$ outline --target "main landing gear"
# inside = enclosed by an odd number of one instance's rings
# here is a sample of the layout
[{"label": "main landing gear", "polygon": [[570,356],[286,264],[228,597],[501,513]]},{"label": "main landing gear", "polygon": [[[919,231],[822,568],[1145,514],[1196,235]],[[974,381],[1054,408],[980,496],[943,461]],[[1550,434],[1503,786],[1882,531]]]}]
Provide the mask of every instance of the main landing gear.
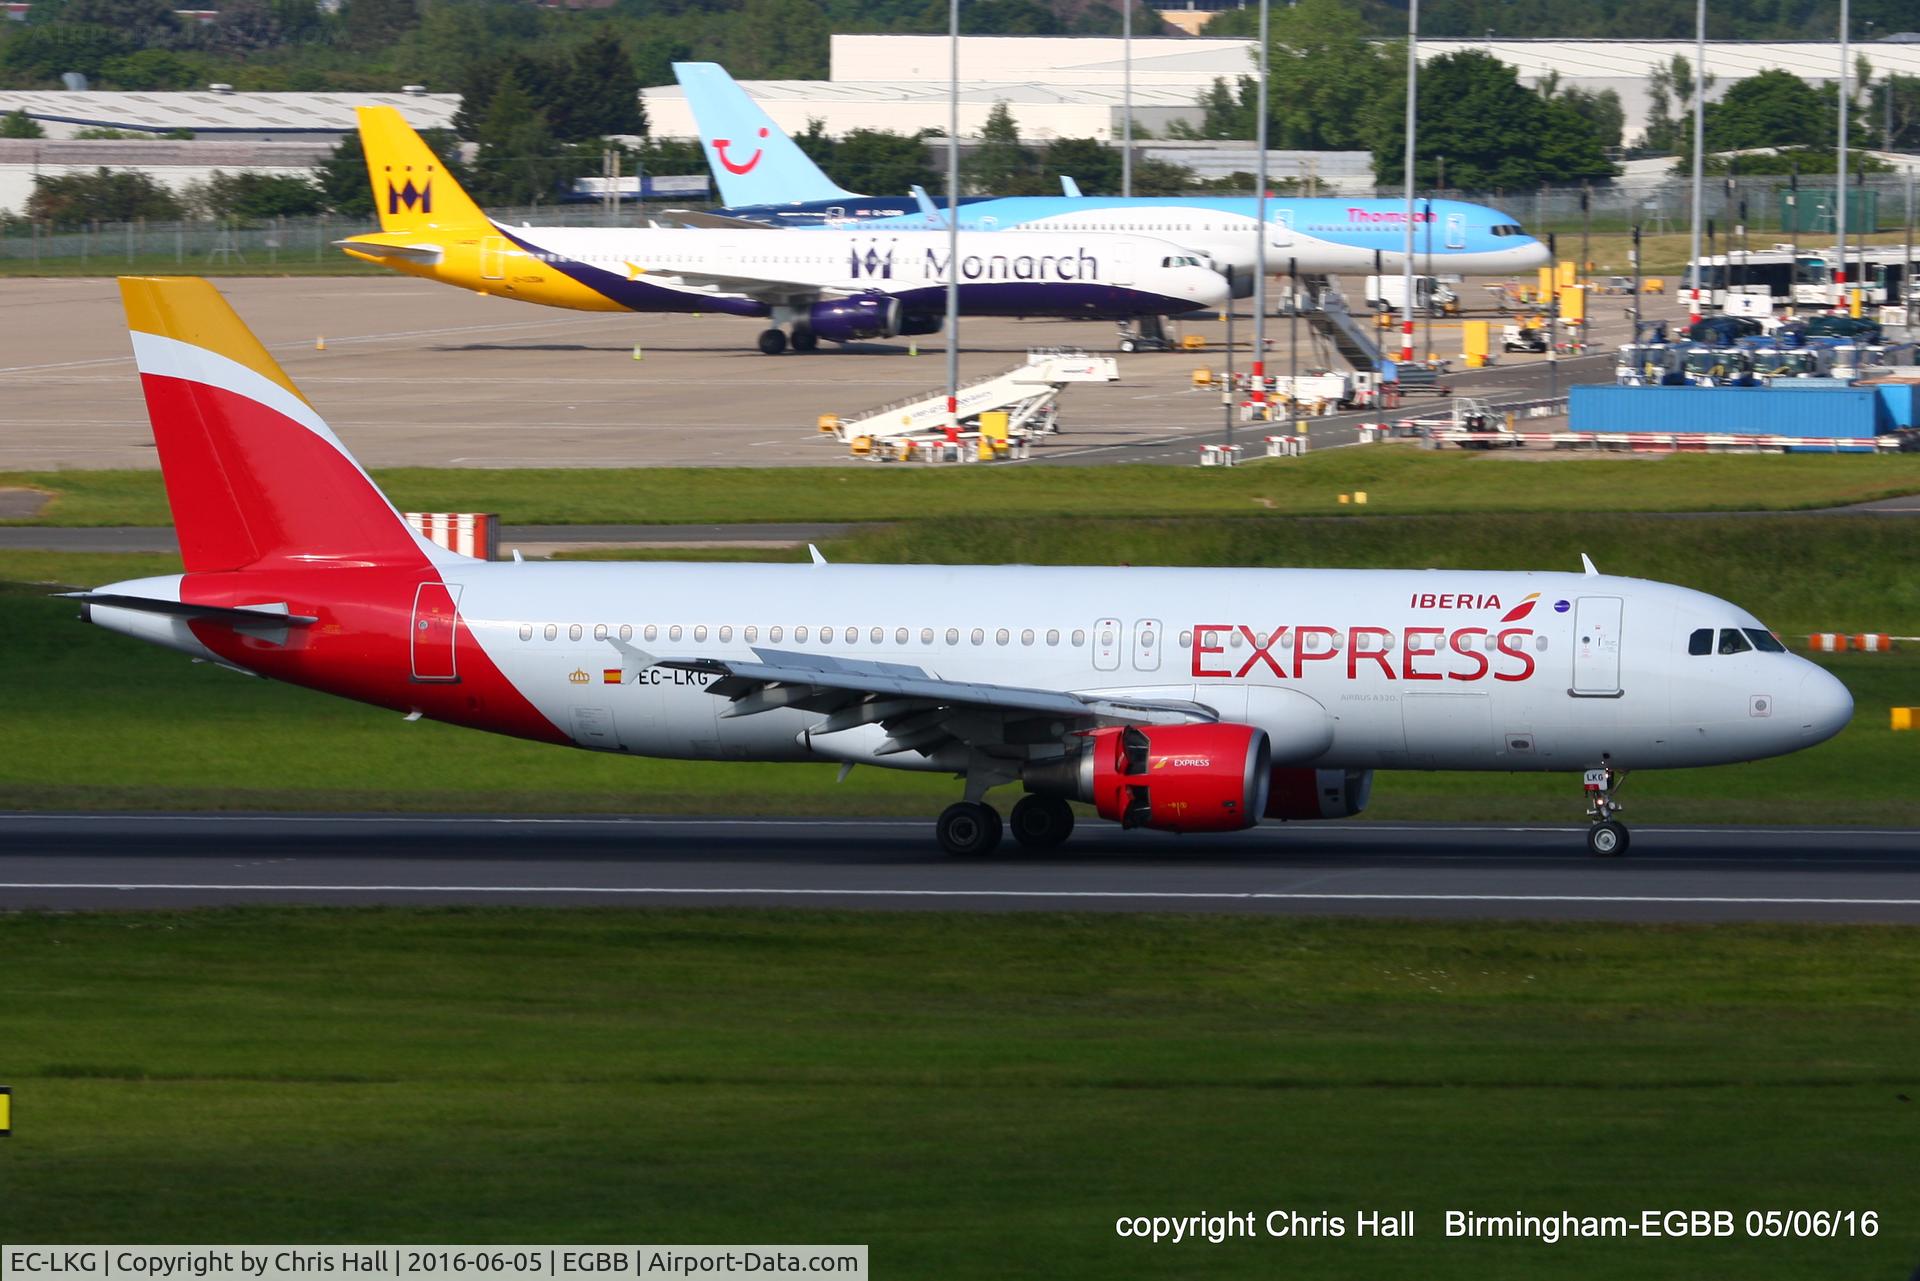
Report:
[{"label": "main landing gear", "polygon": [[[937,837],[943,851],[953,858],[978,858],[993,853],[1003,837],[1003,823],[996,809],[982,801],[963,800],[948,807],[937,822]],[[1074,812],[1066,800],[1053,796],[1030,793],[1014,805],[1008,825],[1016,841],[1028,851],[1052,850],[1066,841],[1074,826]]]},{"label": "main landing gear", "polygon": [[767,355],[780,355],[790,348],[797,353],[811,353],[818,349],[819,337],[810,327],[797,324],[793,327],[790,341],[786,332],[776,327],[766,329],[759,334],[757,344],[760,351]]},{"label": "main landing gear", "polygon": [[1587,846],[1589,853],[1597,857],[1621,857],[1628,851],[1630,844],[1629,828],[1613,816],[1622,808],[1612,795],[1624,780],[1625,772],[1615,770],[1610,763],[1604,763],[1600,768],[1586,770],[1584,784],[1588,802],[1587,814],[1591,824],[1587,834]]}]

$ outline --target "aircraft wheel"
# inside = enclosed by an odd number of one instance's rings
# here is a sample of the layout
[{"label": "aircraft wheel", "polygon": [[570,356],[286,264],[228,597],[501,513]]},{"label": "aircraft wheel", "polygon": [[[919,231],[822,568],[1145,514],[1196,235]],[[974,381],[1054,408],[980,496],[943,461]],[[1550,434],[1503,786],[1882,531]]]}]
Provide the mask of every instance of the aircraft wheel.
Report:
[{"label": "aircraft wheel", "polygon": [[1587,848],[1594,857],[1620,857],[1626,853],[1630,845],[1630,837],[1627,827],[1617,820],[1608,820],[1591,826],[1587,835]]},{"label": "aircraft wheel", "polygon": [[1118,345],[1118,350],[1123,353],[1131,353],[1137,350],[1137,344],[1135,340],[1131,338],[1122,338]]},{"label": "aircraft wheel", "polygon": [[795,327],[791,337],[791,347],[795,352],[804,353],[810,353],[817,349],[819,341],[818,337],[810,328],[800,327]]},{"label": "aircraft wheel", "polygon": [[997,811],[982,802],[961,801],[949,806],[938,819],[936,833],[941,848],[949,857],[962,858],[981,857],[991,853],[998,845],[1003,833],[1003,823]]},{"label": "aircraft wheel", "polygon": [[778,328],[771,328],[761,332],[758,338],[758,348],[764,355],[781,355],[787,348],[788,342],[786,334]]},{"label": "aircraft wheel", "polygon": [[1016,841],[1028,850],[1047,850],[1056,848],[1066,841],[1073,829],[1075,819],[1073,811],[1067,801],[1058,797],[1030,793],[1016,804],[1010,814],[1009,825]]}]

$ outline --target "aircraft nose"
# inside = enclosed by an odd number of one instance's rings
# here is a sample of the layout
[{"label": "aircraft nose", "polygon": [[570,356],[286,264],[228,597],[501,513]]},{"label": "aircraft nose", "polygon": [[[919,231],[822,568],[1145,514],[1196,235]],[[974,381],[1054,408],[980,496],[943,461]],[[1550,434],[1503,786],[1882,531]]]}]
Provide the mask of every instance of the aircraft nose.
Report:
[{"label": "aircraft nose", "polygon": [[1824,741],[1838,734],[1851,720],[1854,709],[1851,693],[1841,681],[1822,668],[1809,664],[1809,670],[1804,676],[1794,697],[1793,714],[1803,736],[1814,742]]},{"label": "aircraft nose", "polygon": [[1523,268],[1534,268],[1551,265],[1552,261],[1548,246],[1543,242],[1536,240],[1519,251],[1520,259],[1517,265]]}]

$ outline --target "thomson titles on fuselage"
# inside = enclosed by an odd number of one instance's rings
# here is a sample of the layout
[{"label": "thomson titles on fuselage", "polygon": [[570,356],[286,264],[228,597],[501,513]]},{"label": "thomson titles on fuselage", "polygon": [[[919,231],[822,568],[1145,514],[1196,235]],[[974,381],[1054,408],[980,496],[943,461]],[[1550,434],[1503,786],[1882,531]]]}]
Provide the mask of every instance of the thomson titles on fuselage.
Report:
[{"label": "thomson titles on fuselage", "polygon": [[[965,282],[1016,281],[1098,281],[1101,277],[1099,258],[1083,249],[1057,254],[964,254],[959,258],[958,275]],[[852,278],[895,279],[895,242],[889,241],[883,247],[877,242],[864,246],[853,244],[848,255]],[[944,281],[948,276],[950,255],[939,247],[925,247],[918,274],[923,280]]]}]

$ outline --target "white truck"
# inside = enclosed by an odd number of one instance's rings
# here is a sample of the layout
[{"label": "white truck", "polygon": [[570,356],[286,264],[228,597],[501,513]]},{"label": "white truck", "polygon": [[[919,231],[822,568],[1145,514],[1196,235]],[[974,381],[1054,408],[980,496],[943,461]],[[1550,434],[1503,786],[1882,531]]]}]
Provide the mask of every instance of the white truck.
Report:
[{"label": "white truck", "polygon": [[[1454,312],[1459,309],[1459,296],[1449,283],[1433,276],[1420,275],[1413,277],[1415,309],[1437,316]],[[1406,278],[1401,275],[1370,275],[1365,278],[1365,297],[1368,306],[1377,311],[1402,310],[1406,296]]]}]

